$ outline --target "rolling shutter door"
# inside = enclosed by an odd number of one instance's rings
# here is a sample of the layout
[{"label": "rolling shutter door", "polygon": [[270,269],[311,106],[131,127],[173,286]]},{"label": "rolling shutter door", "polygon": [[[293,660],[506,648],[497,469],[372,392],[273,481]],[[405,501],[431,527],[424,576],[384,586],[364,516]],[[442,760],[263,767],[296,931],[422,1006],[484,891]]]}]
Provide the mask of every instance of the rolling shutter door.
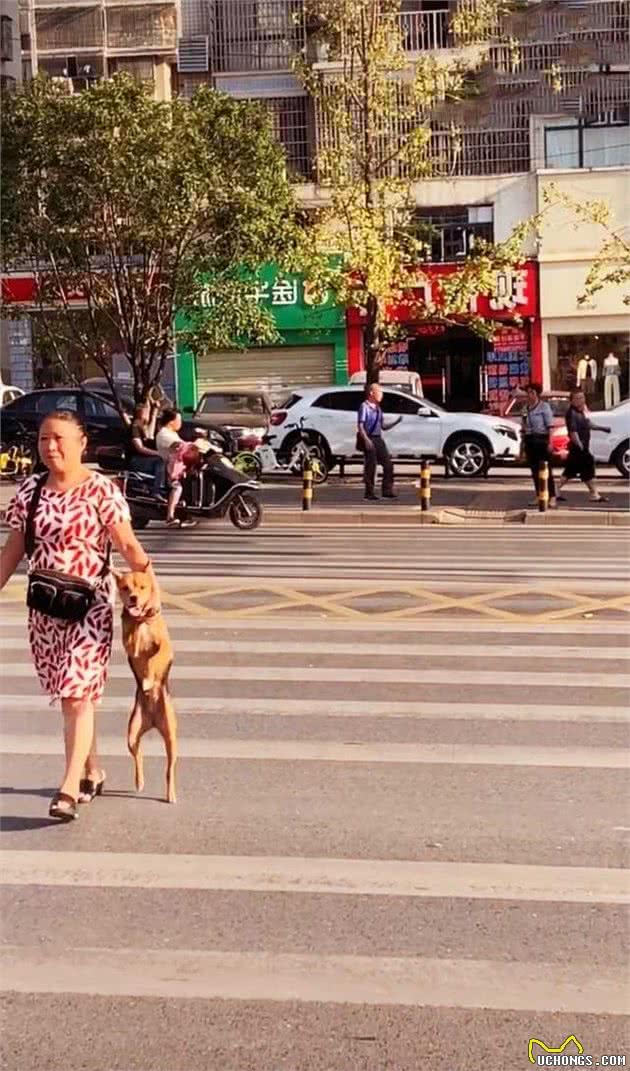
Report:
[{"label": "rolling shutter door", "polygon": [[219,351],[197,359],[197,382],[198,396],[211,387],[234,385],[265,390],[271,393],[281,388],[293,386],[325,385],[334,383],[334,352],[332,346],[311,346],[252,349],[247,351]]}]

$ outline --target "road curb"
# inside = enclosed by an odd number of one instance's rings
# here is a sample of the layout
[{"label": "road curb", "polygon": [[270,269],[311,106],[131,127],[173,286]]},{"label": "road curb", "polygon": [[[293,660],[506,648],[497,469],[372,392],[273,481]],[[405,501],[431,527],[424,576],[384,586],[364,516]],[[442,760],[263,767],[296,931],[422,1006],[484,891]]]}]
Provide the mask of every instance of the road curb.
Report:
[{"label": "road curb", "polygon": [[273,525],[339,526],[398,526],[435,525],[446,526],[490,524],[524,524],[543,527],[583,525],[591,527],[630,527],[630,513],[609,511],[599,512],[584,510],[549,512],[542,514],[534,511],[522,510],[495,511],[471,509],[443,508],[428,512],[421,512],[417,506],[407,509],[378,509],[362,510],[317,508],[311,511],[301,512],[288,507],[281,509],[265,509],[263,524]]},{"label": "road curb", "polygon": [[[448,507],[422,513],[419,507],[387,509],[316,508],[305,512],[288,507],[280,508],[265,508],[263,524],[272,525],[300,525],[316,527],[353,526],[410,526],[423,525],[458,526],[488,524],[513,524],[517,523],[543,527],[564,526],[615,527],[630,528],[630,512],[614,511],[599,512],[587,510],[537,512],[528,510],[485,510]],[[5,511],[0,509],[0,524],[5,524]]]}]

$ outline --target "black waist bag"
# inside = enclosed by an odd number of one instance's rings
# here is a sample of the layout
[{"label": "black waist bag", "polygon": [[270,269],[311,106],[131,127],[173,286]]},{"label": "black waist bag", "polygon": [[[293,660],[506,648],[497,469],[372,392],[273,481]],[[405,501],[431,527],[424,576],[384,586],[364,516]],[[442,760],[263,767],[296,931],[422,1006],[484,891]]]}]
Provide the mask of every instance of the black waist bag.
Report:
[{"label": "black waist bag", "polygon": [[[26,603],[29,608],[51,617],[69,622],[79,622],[84,618],[95,601],[98,584],[60,571],[45,569],[35,569],[29,574]],[[32,557],[35,547],[35,535],[34,522],[41,495],[48,473],[45,473],[39,480],[30,502],[25,527],[25,549],[28,559]],[[99,580],[107,575],[109,568],[109,553],[99,576]]]}]

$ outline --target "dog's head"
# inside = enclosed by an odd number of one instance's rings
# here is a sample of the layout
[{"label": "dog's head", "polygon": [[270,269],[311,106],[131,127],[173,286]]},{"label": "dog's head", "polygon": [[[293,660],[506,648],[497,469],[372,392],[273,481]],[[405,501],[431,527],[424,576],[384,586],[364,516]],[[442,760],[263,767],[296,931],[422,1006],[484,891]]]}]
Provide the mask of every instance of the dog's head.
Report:
[{"label": "dog's head", "polygon": [[124,607],[132,616],[142,617],[151,597],[152,587],[151,579],[143,572],[129,572],[127,573],[114,573],[120,597]]}]

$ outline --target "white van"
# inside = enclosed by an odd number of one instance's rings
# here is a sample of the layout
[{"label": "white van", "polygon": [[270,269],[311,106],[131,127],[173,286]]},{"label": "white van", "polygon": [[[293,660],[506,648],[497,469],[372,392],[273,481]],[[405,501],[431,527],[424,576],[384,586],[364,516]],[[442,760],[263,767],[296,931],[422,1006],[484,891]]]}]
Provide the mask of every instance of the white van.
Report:
[{"label": "white van", "polygon": [[[400,390],[419,398],[424,398],[421,378],[418,373],[404,369],[381,369],[379,373],[379,382],[384,386]],[[366,371],[353,373],[349,380],[349,385],[366,385]]]}]

